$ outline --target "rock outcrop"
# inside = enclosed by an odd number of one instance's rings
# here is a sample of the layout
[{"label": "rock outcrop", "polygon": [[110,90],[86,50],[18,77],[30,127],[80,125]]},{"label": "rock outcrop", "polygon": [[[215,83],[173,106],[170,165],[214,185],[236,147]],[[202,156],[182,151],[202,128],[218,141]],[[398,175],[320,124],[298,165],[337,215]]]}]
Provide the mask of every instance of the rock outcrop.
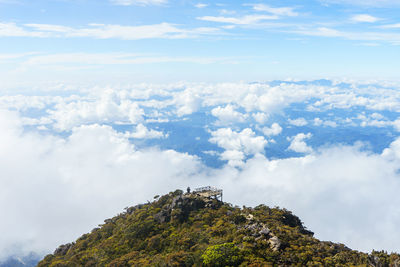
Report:
[{"label": "rock outcrop", "polygon": [[204,208],[217,208],[221,206],[222,202],[216,199],[202,196],[195,193],[188,193],[184,194],[181,194],[173,198],[171,203],[164,206],[161,211],[154,215],[154,219],[160,223],[168,222],[171,220],[177,220],[181,222],[185,221],[191,212]]}]

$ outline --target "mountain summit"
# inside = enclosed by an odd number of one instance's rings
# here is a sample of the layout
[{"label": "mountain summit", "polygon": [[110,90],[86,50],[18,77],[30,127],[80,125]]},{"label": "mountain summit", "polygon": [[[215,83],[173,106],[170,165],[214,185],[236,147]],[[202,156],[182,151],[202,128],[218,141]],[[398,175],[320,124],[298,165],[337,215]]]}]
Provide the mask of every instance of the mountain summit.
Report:
[{"label": "mountain summit", "polygon": [[126,208],[124,212],[110,219],[105,220],[104,224],[79,238],[76,242],[60,246],[54,253],[45,257],[37,266],[189,266],[288,266],[292,265],[303,266],[400,266],[400,254],[373,251],[369,254],[351,250],[342,244],[320,241],[313,237],[313,233],[305,228],[299,218],[286,209],[272,208],[262,205],[253,208],[245,207],[241,208],[222,202],[222,191],[209,187],[190,192],[189,187],[186,194],[180,189],[160,197],[156,196],[153,202]]}]

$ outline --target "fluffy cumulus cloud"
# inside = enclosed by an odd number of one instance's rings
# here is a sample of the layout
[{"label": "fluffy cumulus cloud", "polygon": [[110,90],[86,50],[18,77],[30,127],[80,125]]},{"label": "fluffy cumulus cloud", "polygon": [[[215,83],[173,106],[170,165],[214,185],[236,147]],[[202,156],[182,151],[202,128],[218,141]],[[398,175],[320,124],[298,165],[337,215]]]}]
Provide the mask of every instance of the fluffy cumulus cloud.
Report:
[{"label": "fluffy cumulus cloud", "polygon": [[262,129],[263,133],[267,136],[271,136],[278,135],[282,132],[282,128],[278,123],[274,123],[268,128],[269,127],[265,127]]},{"label": "fluffy cumulus cloud", "polygon": [[246,121],[247,115],[239,112],[235,110],[233,106],[228,104],[226,107],[221,107],[219,106],[211,110],[211,114],[219,119],[218,123],[223,124],[238,123]]},{"label": "fluffy cumulus cloud", "polygon": [[106,90],[101,94],[100,98],[94,100],[88,99],[79,99],[75,101],[61,101],[57,103],[54,110],[49,111],[51,117],[55,122],[55,128],[62,130],[68,130],[76,126],[93,123],[110,123],[127,122],[135,124],[142,121],[144,113],[137,103],[126,98],[122,93],[118,93],[112,90]]},{"label": "fluffy cumulus cloud", "polygon": [[312,136],[312,134],[310,133],[306,134],[302,133],[300,133],[295,136],[291,138],[288,138],[288,140],[291,140],[290,147],[289,145],[288,149],[299,153],[309,153],[313,151],[313,149],[307,145],[305,141],[306,139],[310,139]]},{"label": "fluffy cumulus cloud", "polygon": [[269,118],[268,114],[262,112],[259,112],[252,114],[252,116],[256,122],[260,124],[264,124],[268,119]]},{"label": "fluffy cumulus cloud", "polygon": [[174,103],[177,108],[176,107],[176,112],[178,116],[182,116],[190,114],[197,111],[200,107],[201,103],[201,98],[198,93],[194,90],[193,90],[188,89],[183,92],[176,93],[174,96]]},{"label": "fluffy cumulus cloud", "polygon": [[[2,237],[0,241],[0,257],[32,251],[49,252],[62,243],[70,242],[127,206],[151,200],[154,195],[189,186],[215,185],[224,189],[225,200],[240,205],[254,205],[263,204],[285,207],[299,216],[318,238],[344,243],[353,249],[400,251],[398,241],[400,218],[398,210],[400,183],[400,140],[398,136],[400,95],[395,85],[351,84],[344,88],[342,83],[321,84],[280,82],[272,84],[246,84],[242,83],[150,85],[130,86],[119,88],[92,88],[56,96],[41,92],[38,96],[16,95],[0,96],[0,206]],[[323,133],[339,134],[343,131],[354,139],[350,142],[338,141]],[[214,161],[223,160],[219,167],[207,165],[201,155],[206,155]],[[377,137],[381,146],[375,150],[370,149]],[[357,142],[368,133],[372,137],[365,142]],[[192,144],[198,146],[201,153],[195,154]],[[274,136],[275,143],[263,136]],[[216,119],[229,125],[214,123]],[[173,148],[166,146],[175,141]]]},{"label": "fluffy cumulus cloud", "polygon": [[163,132],[151,129],[149,130],[147,127],[140,123],[136,127],[135,132],[132,133],[128,133],[128,137],[143,139],[154,139],[163,138],[167,136],[163,133]]},{"label": "fluffy cumulus cloud", "polygon": [[230,128],[222,128],[210,133],[213,136],[210,138],[210,142],[215,143],[220,147],[226,150],[222,155],[222,160],[228,160],[228,164],[235,166],[241,165],[245,155],[253,155],[258,153],[262,153],[267,143],[263,136],[256,136],[252,130],[248,128],[245,129],[240,132],[235,131]]}]

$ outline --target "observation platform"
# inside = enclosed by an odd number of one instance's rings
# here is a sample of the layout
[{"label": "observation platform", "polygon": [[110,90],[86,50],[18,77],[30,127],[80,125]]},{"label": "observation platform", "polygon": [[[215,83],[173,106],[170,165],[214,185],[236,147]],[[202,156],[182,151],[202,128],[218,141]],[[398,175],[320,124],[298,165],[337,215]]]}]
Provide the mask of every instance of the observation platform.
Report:
[{"label": "observation platform", "polygon": [[223,191],[224,190],[209,186],[205,186],[207,187],[202,187],[194,189],[193,193],[197,194],[203,197],[212,198],[214,198],[222,202],[223,196]]}]

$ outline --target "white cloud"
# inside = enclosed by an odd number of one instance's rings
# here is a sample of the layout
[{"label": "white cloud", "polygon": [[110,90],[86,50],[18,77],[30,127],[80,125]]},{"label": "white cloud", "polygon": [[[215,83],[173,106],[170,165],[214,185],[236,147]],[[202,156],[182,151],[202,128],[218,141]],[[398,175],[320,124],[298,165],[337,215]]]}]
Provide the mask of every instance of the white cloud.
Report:
[{"label": "white cloud", "polygon": [[326,121],[319,119],[321,118],[315,118],[314,120],[314,124],[315,126],[319,126],[324,125],[322,126],[330,127],[334,128],[337,127],[337,123],[333,121],[328,120],[324,120]]},{"label": "white cloud", "polygon": [[217,117],[219,121],[217,123],[221,125],[225,125],[233,123],[240,123],[245,121],[247,117],[247,115],[239,112],[235,110],[235,107],[229,104],[224,107],[219,106],[211,110],[211,114],[215,117]]},{"label": "white cloud", "polygon": [[215,131],[211,132],[212,138],[211,136],[210,142],[216,143],[219,146],[227,150],[237,150],[242,151],[248,155],[250,155],[263,152],[265,146],[268,142],[261,136],[256,136],[252,130],[248,128],[245,129],[240,132],[236,132],[229,128],[222,128]]},{"label": "white cloud", "polygon": [[362,127],[370,126],[373,127],[378,127],[380,128],[393,126],[396,130],[397,128],[397,121],[390,121],[381,114],[379,113],[373,113],[367,117],[364,113],[356,115],[358,116],[354,119],[361,120],[360,125]]},{"label": "white cloud", "polygon": [[384,32],[362,31],[360,32],[342,31],[331,28],[323,27],[319,27],[317,28],[297,30],[291,31],[294,33],[309,36],[329,37],[333,38],[334,37],[341,38],[349,40],[364,41],[377,41],[388,42],[392,44],[396,45],[400,43],[400,34],[393,32]]},{"label": "white cloud", "polygon": [[257,123],[262,124],[263,124],[268,120],[269,116],[268,114],[262,112],[259,112],[252,114],[252,116]]},{"label": "white cloud", "polygon": [[382,156],[387,159],[391,161],[396,161],[396,162],[400,161],[400,138],[398,138],[390,144],[389,147],[384,149],[382,153]]},{"label": "white cloud", "polygon": [[272,136],[279,135],[282,131],[282,127],[277,123],[273,123],[270,128],[266,127],[265,127],[262,129],[263,133],[267,136]]},{"label": "white cloud", "polygon": [[228,165],[234,167],[240,167],[244,165],[245,155],[242,151],[234,150],[225,150],[220,156],[221,159],[227,161],[228,161]]},{"label": "white cloud", "polygon": [[133,5],[145,6],[150,5],[160,5],[165,4],[169,1],[165,0],[110,0],[111,2],[112,3],[116,5],[128,6]]},{"label": "white cloud", "polygon": [[314,124],[315,126],[319,126],[323,124],[323,121],[319,118],[315,118],[314,120]]},{"label": "white cloud", "polygon": [[[24,55],[24,61],[20,64],[24,68],[30,68],[33,66],[50,66],[77,65],[84,65],[88,66],[93,65],[123,65],[146,64],[176,62],[183,62],[199,64],[207,64],[219,62],[224,63],[228,62],[232,59],[224,58],[191,57],[181,57],[159,56],[144,55],[128,53],[65,53],[67,54],[29,55],[30,56]],[[14,58],[9,57],[9,60]],[[1,60],[1,54],[0,56],[0,62]]]},{"label": "white cloud", "polygon": [[39,37],[43,38],[45,37],[49,37],[49,34],[48,34],[44,32],[40,32],[30,31],[18,26],[14,23],[0,23],[0,37]]},{"label": "white cloud", "polygon": [[292,125],[302,127],[300,126],[304,126],[308,124],[308,122],[303,118],[299,118],[295,119],[289,119],[288,122]]},{"label": "white cloud", "polygon": [[80,37],[102,39],[111,39],[134,40],[160,38],[165,39],[171,39],[194,38],[201,36],[219,33],[221,34],[220,30],[217,28],[204,27],[189,29],[178,28],[175,24],[163,23],[148,25],[131,26],[112,24],[90,24],[84,27],[73,28],[68,26],[48,24],[34,24],[30,23],[24,24],[24,27],[16,25],[15,23],[0,23],[0,37],[29,37],[52,38],[76,38]]},{"label": "white cloud", "polygon": [[294,11],[293,12],[294,8],[292,7],[283,7],[275,8],[265,4],[256,4],[252,5],[254,10],[259,11],[264,11],[275,15],[282,16],[298,16],[298,13]]},{"label": "white cloud", "polygon": [[[398,195],[395,191],[400,188],[399,175],[395,174],[398,167],[397,163],[387,160],[382,156],[360,151],[360,147],[337,147],[326,149],[315,155],[303,157],[269,161],[260,156],[247,161],[241,172],[234,173],[224,172],[224,176],[231,175],[232,179],[223,179],[219,184],[224,190],[225,199],[235,199],[240,193],[242,201],[251,205],[256,205],[262,201],[271,206],[276,205],[287,208],[292,211],[302,219],[307,227],[316,233],[316,237],[322,240],[330,240],[343,243],[353,249],[368,250],[385,247],[389,251],[399,251],[396,238],[393,238],[393,231],[397,232],[397,225],[400,221],[400,217],[397,211]],[[376,221],[377,216],[381,219]]]},{"label": "white cloud", "polygon": [[397,24],[390,24],[378,26],[379,28],[388,29],[396,29],[400,28],[400,23],[395,23]]},{"label": "white cloud", "polygon": [[176,107],[176,112],[178,116],[182,116],[191,114],[199,109],[201,105],[202,101],[201,97],[200,96],[195,90],[189,90],[191,89],[187,90],[183,91],[185,92],[180,92],[175,94],[173,103]]},{"label": "white cloud", "polygon": [[376,17],[366,14],[359,14],[351,17],[351,20],[355,22],[364,22],[373,23],[379,21],[380,19]]},{"label": "white cloud", "polygon": [[228,163],[233,166],[237,166],[241,165],[245,155],[249,156],[257,154],[263,152],[267,142],[262,136],[256,136],[254,132],[249,128],[247,128],[239,132],[234,131],[230,128],[222,128],[215,131],[211,132],[211,137],[209,141],[216,144],[220,147],[226,150],[221,156],[222,159],[230,161]]},{"label": "white cloud", "polygon": [[113,38],[127,40],[147,39],[154,38],[168,38],[172,39],[177,38],[186,38],[191,35],[190,31],[182,30],[171,24],[167,23],[161,23],[159,24],[151,25],[133,26],[111,25],[105,25],[101,24],[95,25],[89,28],[78,29],[74,30],[67,34],[66,33],[67,37],[89,37],[101,39],[108,39]]},{"label": "white cloud", "polygon": [[290,150],[300,153],[310,153],[314,150],[306,144],[304,140],[309,139],[313,136],[312,135],[311,133],[306,134],[302,133],[300,133],[295,136],[291,138],[289,138],[287,139],[292,141],[291,142],[288,148]]},{"label": "white cloud", "polygon": [[[363,108],[376,113],[382,111],[400,112],[400,93],[390,88],[382,88],[373,86],[366,88],[358,87],[354,84],[351,91],[330,86],[299,85],[283,83],[275,86],[264,84],[225,83],[215,84],[180,83],[168,85],[154,85],[146,84],[134,85],[121,89],[117,87],[96,88],[84,87],[83,96],[54,97],[46,96],[0,96],[0,103],[2,107],[24,110],[31,108],[46,109],[45,116],[54,121],[59,129],[70,129],[75,126],[83,124],[116,122],[137,124],[143,122],[144,108],[149,110],[145,118],[150,121],[168,121],[173,112],[179,116],[186,116],[203,109],[228,123],[240,122],[251,123],[250,116],[259,124],[265,124],[270,115],[282,113],[284,109],[295,103],[309,102],[308,106],[320,111],[326,111],[332,109],[340,109]],[[64,62],[74,62],[80,57],[90,64],[101,64],[109,59],[111,63],[130,61],[119,54],[102,57],[97,55],[75,54],[66,54],[60,58],[46,57],[35,59],[36,55],[24,63],[28,66],[42,66],[48,64],[50,67]],[[315,118],[313,123],[317,126],[335,127],[343,119],[330,117],[326,118]],[[306,122],[301,118],[287,120],[293,124],[302,125]],[[60,85],[48,90],[68,90],[69,87]],[[385,121],[383,119],[376,119],[377,114],[363,120]],[[162,96],[165,100],[156,100],[152,96]],[[72,88],[73,92],[77,92],[78,88]],[[97,92],[86,95],[90,91]],[[69,61],[68,56],[74,58]]]},{"label": "white cloud", "polygon": [[392,123],[393,127],[399,132],[400,132],[400,119],[399,118],[393,122]]},{"label": "white cloud", "polygon": [[307,30],[303,30],[297,32],[299,33],[313,36],[332,37],[344,37],[345,34],[335,29],[324,27],[319,27],[317,29]]},{"label": "white cloud", "polygon": [[[302,103],[309,100],[308,106],[321,111],[336,109],[364,108],[373,112],[388,111],[400,111],[400,93],[390,88],[371,87],[367,88],[358,88],[356,84],[351,91],[328,86],[282,84],[274,86],[263,84],[226,83],[214,84],[196,84],[184,83],[168,85],[134,85],[123,90],[118,87],[93,89],[85,87],[86,93],[95,90],[90,95],[62,97],[38,96],[0,96],[0,106],[24,111],[33,108],[46,110],[45,117],[54,121],[58,130],[68,130],[75,126],[83,124],[116,122],[137,124],[143,122],[144,108],[149,110],[145,118],[149,121],[168,121],[173,112],[179,116],[186,116],[203,109],[220,118],[226,124],[237,122],[250,123],[254,120],[248,120],[250,116],[259,124],[265,124],[271,114],[278,114],[294,103]],[[103,58],[96,55],[77,54],[75,55],[66,54],[60,58],[46,57],[29,60],[25,62],[26,66],[42,66],[47,64],[51,67],[65,62],[74,62],[79,57],[91,64],[101,64],[109,58],[111,63],[126,62],[122,55],[111,55]],[[314,118],[314,126],[336,127],[338,123],[344,121],[340,118]],[[303,125],[305,121],[300,118],[287,121],[292,124]],[[370,117],[362,121],[382,121],[386,120]],[[162,96],[166,100],[155,100],[152,96]],[[59,86],[53,90],[66,90]],[[68,55],[74,59],[69,61]]]},{"label": "white cloud", "polygon": [[328,120],[324,121],[324,126],[332,127],[333,128],[337,127],[337,123],[334,121],[333,121]]},{"label": "white cloud", "polygon": [[50,105],[58,103],[61,99],[61,97],[41,96],[34,96],[16,95],[12,95],[10,96],[0,96],[0,106],[1,108],[10,109],[15,109],[21,111],[25,111],[28,109],[32,108],[39,109],[43,109]]},{"label": "white cloud", "polygon": [[247,91],[245,96],[241,100],[242,106],[247,110],[251,110],[256,109],[265,112],[269,114],[275,113],[281,111],[286,107],[294,103],[302,102],[313,97],[322,98],[326,92],[329,96],[329,93],[327,92],[320,91],[321,87],[309,85],[309,86],[298,85],[281,83],[282,84],[273,87],[268,85],[261,85],[257,88],[251,88]]},{"label": "white cloud", "polygon": [[390,7],[399,6],[400,2],[397,0],[319,0],[323,3],[330,4],[343,4],[357,6],[377,7]]},{"label": "white cloud", "polygon": [[[199,171],[200,164],[195,157],[173,151],[162,151],[156,150],[136,151],[123,135],[117,133],[108,126],[92,125],[75,127],[70,136],[65,139],[48,135],[44,136],[34,133],[23,133],[18,116],[14,113],[0,111],[0,162],[3,167],[0,182],[0,210],[2,215],[0,226],[8,231],[3,233],[0,242],[0,257],[7,256],[17,246],[24,252],[35,251],[48,253],[62,243],[70,242],[82,234],[89,231],[106,218],[113,216],[130,204],[147,201],[153,195],[187,185],[186,179]],[[151,185],[151,192],[144,192]]]},{"label": "white cloud", "polygon": [[222,9],[218,12],[222,15],[233,15],[237,13],[237,11],[233,10]]},{"label": "white cloud", "polygon": [[60,25],[46,24],[37,24],[31,23],[29,24],[25,24],[24,26],[35,29],[35,30],[45,32],[54,32],[65,33],[72,32],[73,30],[73,28],[68,27]]},{"label": "white cloud", "polygon": [[131,133],[128,132],[125,136],[133,138],[146,139],[155,139],[164,138],[167,136],[162,133],[164,132],[154,130],[152,129],[149,130],[147,127],[140,123],[140,124],[137,125],[135,131]]},{"label": "white cloud", "polygon": [[61,101],[55,105],[54,110],[49,110],[50,118],[55,121],[54,127],[59,130],[63,131],[72,129],[72,128],[83,124],[104,123],[128,123],[135,124],[143,121],[144,112],[137,103],[132,101],[126,97],[123,92],[117,92],[110,89],[101,93],[100,97],[94,101],[92,100],[85,99],[69,102]]},{"label": "white cloud", "polygon": [[371,114],[371,118],[375,119],[379,119],[380,120],[385,119],[385,118],[382,114],[374,112],[375,113]]},{"label": "white cloud", "polygon": [[24,58],[37,54],[38,53],[30,52],[28,53],[16,53],[10,54],[0,54],[0,63],[2,63]]},{"label": "white cloud", "polygon": [[197,8],[204,8],[208,6],[208,4],[200,3],[199,3],[194,6]]},{"label": "white cloud", "polygon": [[247,16],[239,17],[234,17],[214,16],[207,16],[199,17],[196,19],[207,21],[223,23],[228,23],[240,25],[249,25],[256,24],[263,21],[268,20],[273,20],[278,19],[278,17],[274,15],[245,15]]}]

